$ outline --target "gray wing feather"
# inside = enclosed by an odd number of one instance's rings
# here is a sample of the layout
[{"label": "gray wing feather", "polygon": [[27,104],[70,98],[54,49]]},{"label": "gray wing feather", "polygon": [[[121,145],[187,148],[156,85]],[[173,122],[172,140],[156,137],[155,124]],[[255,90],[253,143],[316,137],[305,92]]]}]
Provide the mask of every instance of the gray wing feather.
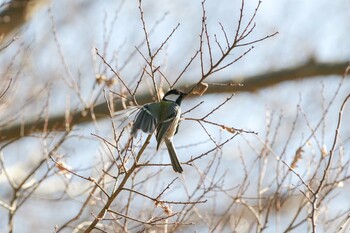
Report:
[{"label": "gray wing feather", "polygon": [[157,151],[159,148],[161,143],[163,138],[164,138],[164,136],[167,132],[168,130],[171,126],[173,122],[172,121],[168,121],[168,122],[163,123],[158,126],[157,131],[156,137],[157,143]]},{"label": "gray wing feather", "polygon": [[130,106],[123,110],[119,110],[119,111],[114,113],[113,118],[115,120],[120,122],[117,127],[118,129],[126,127],[128,125],[133,121],[140,109],[140,108],[134,106]]},{"label": "gray wing feather", "polygon": [[157,117],[153,115],[152,114],[150,110],[150,105],[146,105],[142,107],[137,114],[134,121],[131,132],[131,135],[136,136],[137,131],[140,129],[144,132],[146,133],[150,133],[154,131],[156,127],[157,123]]}]

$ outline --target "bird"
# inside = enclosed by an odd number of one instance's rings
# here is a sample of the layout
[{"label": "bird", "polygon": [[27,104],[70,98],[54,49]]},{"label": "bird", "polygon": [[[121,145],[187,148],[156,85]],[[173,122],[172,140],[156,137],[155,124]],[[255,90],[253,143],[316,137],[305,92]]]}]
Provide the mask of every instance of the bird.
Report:
[{"label": "bird", "polygon": [[135,138],[139,129],[145,133],[153,133],[156,129],[157,150],[159,149],[161,144],[164,142],[167,148],[170,158],[172,166],[174,171],[178,173],[182,173],[183,169],[180,164],[173,142],[173,136],[177,133],[181,114],[181,110],[180,106],[183,99],[187,94],[179,90],[175,89],[170,89],[164,96],[160,102],[154,102],[143,105],[137,113],[134,120],[131,131],[131,135]]}]

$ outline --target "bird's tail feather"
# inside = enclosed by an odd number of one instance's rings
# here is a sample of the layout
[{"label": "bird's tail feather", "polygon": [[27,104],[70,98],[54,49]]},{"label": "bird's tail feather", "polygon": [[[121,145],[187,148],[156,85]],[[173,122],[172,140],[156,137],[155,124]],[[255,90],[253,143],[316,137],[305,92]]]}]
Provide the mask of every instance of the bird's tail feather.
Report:
[{"label": "bird's tail feather", "polygon": [[171,162],[173,168],[175,172],[182,173],[183,171],[183,170],[178,159],[174,146],[171,140],[165,140],[165,143],[167,147]]}]

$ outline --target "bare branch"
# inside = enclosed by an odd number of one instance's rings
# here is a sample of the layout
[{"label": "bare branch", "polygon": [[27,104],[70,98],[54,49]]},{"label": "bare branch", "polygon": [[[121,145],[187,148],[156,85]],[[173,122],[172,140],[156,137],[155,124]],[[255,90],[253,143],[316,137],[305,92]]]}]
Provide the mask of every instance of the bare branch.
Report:
[{"label": "bare branch", "polygon": [[102,59],[103,63],[107,65],[110,69],[116,76],[118,79],[126,89],[130,95],[132,95],[131,90],[129,88],[118,73],[118,72],[114,70],[114,69],[104,58],[99,52],[97,48],[95,48],[96,54]]},{"label": "bare branch", "polygon": [[10,79],[8,85],[7,86],[3,92],[0,96],[0,101],[1,99],[6,93],[9,89],[12,82],[12,79]]},{"label": "bare branch", "polygon": [[[243,79],[240,77],[234,77],[226,78],[226,81],[222,81],[217,85],[211,84],[205,94],[219,93],[246,92],[254,92],[258,90],[276,85],[287,81],[310,78],[321,76],[342,75],[349,62],[331,63],[308,63],[302,64],[302,65],[261,74],[250,76]],[[43,130],[44,122],[40,120],[38,121],[26,121],[26,126],[23,130],[23,134],[21,134],[21,124],[17,124],[4,128],[0,130],[0,141],[9,140],[29,135],[35,132]],[[50,116],[47,128],[48,131],[56,131],[65,130],[65,115]],[[79,112],[71,112],[71,128],[75,125],[93,121],[90,115],[85,113],[85,109]],[[93,107],[97,120],[109,117],[109,113],[106,101]],[[140,105],[153,101],[153,97],[148,94],[142,94],[137,97]],[[117,111],[124,109],[121,101],[117,99],[114,102],[114,109]],[[237,85],[232,85],[232,80],[239,80],[240,84],[237,89]],[[178,88],[185,89],[186,85]],[[194,97],[192,96],[188,96],[187,98]]]},{"label": "bare branch", "polygon": [[[319,203],[319,196],[320,192],[324,186],[324,184],[326,181],[329,170],[332,162],[333,156],[339,135],[339,131],[341,126],[342,118],[343,111],[346,104],[350,98],[350,94],[348,94],[343,101],[339,111],[338,114],[338,119],[332,146],[330,150],[325,168],[319,184],[315,190],[314,191],[313,199],[311,205],[312,203],[311,222],[312,228],[312,232],[316,232],[316,226],[317,218],[316,220],[318,201]],[[350,70],[350,66],[348,66],[344,75],[345,76],[347,75]]]}]

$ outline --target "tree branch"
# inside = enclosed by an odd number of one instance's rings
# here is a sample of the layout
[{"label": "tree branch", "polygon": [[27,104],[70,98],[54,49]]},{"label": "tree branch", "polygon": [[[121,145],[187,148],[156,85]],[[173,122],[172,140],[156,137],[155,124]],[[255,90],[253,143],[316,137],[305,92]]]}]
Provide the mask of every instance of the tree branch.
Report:
[{"label": "tree branch", "polygon": [[[296,66],[278,70],[250,76],[242,78],[234,78],[230,79],[228,78],[222,82],[223,85],[210,86],[206,92],[207,93],[235,92],[252,92],[257,91],[261,89],[266,88],[288,81],[293,81],[303,79],[313,78],[323,76],[337,75],[342,76],[346,68],[349,64],[349,61],[335,63],[329,62],[328,63],[316,62],[310,61],[312,62],[307,62],[301,65]],[[237,83],[241,84],[240,88],[236,88]]]},{"label": "tree branch", "polygon": [[[288,81],[292,81],[302,79],[313,78],[321,76],[342,75],[349,63],[347,60],[346,62],[330,63],[310,62],[297,66],[245,77],[243,79],[236,77],[228,78],[218,84],[211,84],[205,93],[207,94],[231,92],[253,92],[261,89],[266,88]],[[4,127],[0,131],[0,141],[5,141],[30,135],[35,132],[42,132],[45,126],[47,131],[62,131],[66,130],[66,118],[64,113],[61,115],[50,117],[47,123],[44,119],[36,120],[29,120],[24,125],[20,123]],[[68,123],[71,127],[78,124],[89,123],[93,121],[93,114],[95,115],[96,119],[102,119],[110,116],[106,101],[93,107],[93,113],[88,115],[88,109],[84,109],[75,113],[72,113]],[[138,96],[138,101],[141,105],[153,101],[153,97],[148,94],[143,94]],[[114,108],[117,112],[118,111],[124,108],[120,99],[115,99]],[[189,85],[186,84],[178,88],[182,89],[186,89]],[[241,84],[237,88],[237,83]]]},{"label": "tree branch", "polygon": [[42,6],[48,3],[48,1],[36,0],[12,0],[7,2],[0,4],[0,34],[6,36],[10,34],[15,30],[23,26],[27,21],[30,15],[33,14],[32,10],[38,10],[37,6]]}]

